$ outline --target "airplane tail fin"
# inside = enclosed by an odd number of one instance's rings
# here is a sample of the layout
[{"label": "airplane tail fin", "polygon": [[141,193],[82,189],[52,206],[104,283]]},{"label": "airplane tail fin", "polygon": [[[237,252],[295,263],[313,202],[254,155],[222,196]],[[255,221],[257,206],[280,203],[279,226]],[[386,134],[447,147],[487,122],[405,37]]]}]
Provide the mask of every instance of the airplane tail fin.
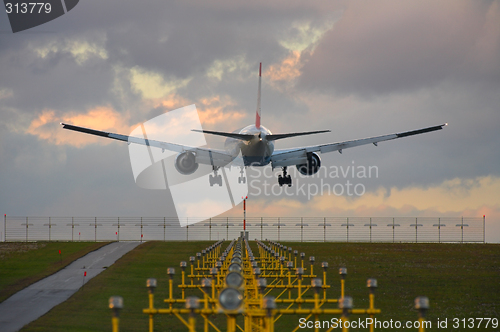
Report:
[{"label": "airplane tail fin", "polygon": [[261,75],[262,63],[260,63],[259,69],[259,73],[258,92],[258,97],[257,104],[256,117],[255,126],[256,128],[260,128],[261,122]]}]

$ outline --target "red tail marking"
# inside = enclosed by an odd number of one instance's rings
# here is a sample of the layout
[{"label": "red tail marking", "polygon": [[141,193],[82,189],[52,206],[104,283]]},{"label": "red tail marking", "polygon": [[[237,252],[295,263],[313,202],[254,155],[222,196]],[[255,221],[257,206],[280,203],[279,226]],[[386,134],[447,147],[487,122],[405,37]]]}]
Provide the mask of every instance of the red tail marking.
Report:
[{"label": "red tail marking", "polygon": [[259,70],[259,74],[258,93],[257,107],[256,114],[256,119],[255,124],[256,128],[260,128],[260,121],[261,123],[260,114],[261,95],[261,75],[262,63],[260,63]]}]

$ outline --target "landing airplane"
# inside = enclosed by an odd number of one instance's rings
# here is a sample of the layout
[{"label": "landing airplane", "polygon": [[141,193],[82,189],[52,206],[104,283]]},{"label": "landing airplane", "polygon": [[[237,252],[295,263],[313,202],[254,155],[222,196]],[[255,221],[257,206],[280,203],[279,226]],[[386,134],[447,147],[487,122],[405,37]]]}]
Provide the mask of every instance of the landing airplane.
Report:
[{"label": "landing airplane", "polygon": [[318,172],[321,166],[321,160],[318,153],[326,153],[334,151],[341,153],[345,149],[368,144],[378,146],[379,142],[426,133],[443,129],[447,124],[440,125],[399,133],[348,141],[287,149],[274,149],[274,141],[285,138],[330,132],[329,130],[275,134],[261,124],[261,72],[262,64],[260,64],[259,71],[258,94],[255,124],[249,125],[232,133],[206,130],[192,130],[208,134],[226,137],[224,150],[218,150],[200,147],[194,147],[122,135],[61,123],[62,128],[132,143],[150,146],[178,152],[175,162],[175,168],[180,174],[187,175],[194,173],[198,168],[199,164],[211,165],[215,175],[209,177],[211,187],[215,184],[222,186],[222,176],[217,174],[218,170],[232,162],[241,152],[242,160],[240,182],[246,183],[242,168],[249,166],[264,166],[271,164],[273,169],[281,166],[283,174],[278,176],[278,182],[280,186],[286,185],[291,186],[292,182],[291,177],[287,173],[287,167],[295,166],[302,175],[312,175]]}]

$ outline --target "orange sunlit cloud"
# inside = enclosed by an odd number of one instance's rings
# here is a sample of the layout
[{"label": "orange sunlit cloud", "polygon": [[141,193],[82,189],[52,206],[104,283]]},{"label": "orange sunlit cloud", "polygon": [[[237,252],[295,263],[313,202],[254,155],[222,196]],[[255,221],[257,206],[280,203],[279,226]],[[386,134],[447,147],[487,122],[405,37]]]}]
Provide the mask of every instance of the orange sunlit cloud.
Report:
[{"label": "orange sunlit cloud", "polygon": [[158,100],[155,100],[155,107],[157,107],[161,105],[163,107],[167,110],[173,110],[193,104],[191,101],[177,94],[174,93]]},{"label": "orange sunlit cloud", "polygon": [[153,107],[163,107],[166,111],[170,111],[190,105],[194,103],[196,106],[201,123],[212,125],[218,123],[229,123],[244,118],[246,115],[244,111],[236,110],[237,106],[237,103],[227,96],[222,97],[218,95],[211,97],[207,97],[199,99],[195,102],[192,101],[180,95],[174,93],[163,98],[159,98],[152,101]]},{"label": "orange sunlit cloud", "polygon": [[202,124],[208,124],[212,125],[218,123],[225,123],[230,124],[230,122],[238,120],[245,117],[246,115],[244,112],[235,110],[237,106],[235,102],[228,97],[221,97],[217,95],[213,97],[200,99],[196,106],[197,106],[198,111]]},{"label": "orange sunlit cloud", "polygon": [[[25,132],[37,136],[39,139],[48,141],[53,144],[58,145],[69,145],[77,147],[81,147],[91,144],[108,144],[113,141],[94,136],[62,129],[60,125],[61,122],[98,130],[127,135],[139,124],[129,125],[129,116],[121,114],[109,106],[100,106],[89,110],[85,113],[71,113],[60,115],[54,110],[45,110],[34,119],[33,119]],[[197,103],[197,107],[200,120],[203,124],[225,123],[237,120],[245,117],[246,113],[239,111],[235,111],[236,103],[227,97],[214,96],[216,97],[204,98],[200,99]],[[148,104],[155,107],[164,107],[166,111],[175,110],[194,103],[189,100],[176,94],[171,94],[166,97],[148,101]]]},{"label": "orange sunlit cloud", "polygon": [[112,132],[126,134],[130,133],[132,127],[128,125],[127,118],[110,107],[104,106],[100,106],[89,110],[83,114],[74,114],[57,115],[54,110],[45,110],[32,121],[26,132],[36,136],[42,140],[46,140],[57,145],[71,145],[77,147],[82,147],[89,144],[109,144],[111,140],[95,136],[62,129],[60,122],[77,125],[83,127]]},{"label": "orange sunlit cloud", "polygon": [[301,74],[300,70],[302,66],[300,62],[301,53],[298,51],[290,51],[290,54],[282,61],[276,65],[272,65],[265,71],[264,75],[272,81],[290,81],[300,76]]}]

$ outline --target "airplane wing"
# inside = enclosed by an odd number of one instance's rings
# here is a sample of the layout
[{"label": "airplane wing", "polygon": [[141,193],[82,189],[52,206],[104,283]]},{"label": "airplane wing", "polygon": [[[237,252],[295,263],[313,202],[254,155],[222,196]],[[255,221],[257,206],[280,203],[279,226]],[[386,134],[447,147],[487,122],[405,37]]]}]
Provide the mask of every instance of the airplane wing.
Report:
[{"label": "airplane wing", "polygon": [[224,167],[233,161],[235,157],[225,151],[199,147],[194,147],[170,143],[147,139],[123,135],[106,132],[67,124],[61,123],[64,129],[67,129],[89,134],[113,139],[126,142],[129,144],[139,144],[167,150],[180,153],[190,151],[195,154],[197,163],[221,167]]},{"label": "airplane wing", "polygon": [[334,151],[339,151],[341,154],[343,149],[369,144],[374,144],[376,147],[379,142],[386,141],[409,136],[430,132],[443,129],[446,124],[436,126],[405,132],[368,138],[335,143],[331,143],[313,146],[288,149],[275,150],[271,158],[272,168],[278,167],[291,166],[307,163],[308,154],[315,152],[326,153]]}]

